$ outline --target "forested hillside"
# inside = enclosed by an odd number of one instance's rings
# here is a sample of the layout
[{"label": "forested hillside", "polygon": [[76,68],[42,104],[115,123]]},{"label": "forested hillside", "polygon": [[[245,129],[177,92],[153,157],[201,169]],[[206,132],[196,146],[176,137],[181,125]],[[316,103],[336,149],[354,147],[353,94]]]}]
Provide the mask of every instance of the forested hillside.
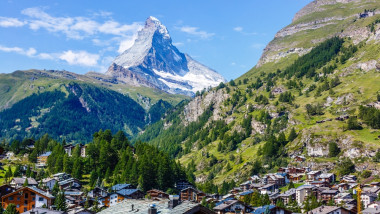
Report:
[{"label": "forested hillside", "polygon": [[[380,132],[379,128],[380,96],[380,29],[378,8],[378,2],[362,0],[339,3],[332,1],[316,1],[297,14],[297,18],[290,25],[278,32],[274,40],[268,44],[261,59],[255,67],[241,77],[228,83],[198,94],[192,101],[177,106],[162,120],[149,127],[137,139],[149,142],[168,152],[194,171],[197,181],[208,185],[219,184],[227,185],[227,181],[241,181],[254,174],[270,171],[289,165],[308,166],[314,169],[331,169],[339,175],[344,173],[356,171],[359,178],[364,169],[371,170],[372,175],[371,179],[376,179],[379,165]],[[296,155],[306,156],[306,162],[298,165],[291,159]],[[373,15],[363,15],[368,11],[375,11]]]}]

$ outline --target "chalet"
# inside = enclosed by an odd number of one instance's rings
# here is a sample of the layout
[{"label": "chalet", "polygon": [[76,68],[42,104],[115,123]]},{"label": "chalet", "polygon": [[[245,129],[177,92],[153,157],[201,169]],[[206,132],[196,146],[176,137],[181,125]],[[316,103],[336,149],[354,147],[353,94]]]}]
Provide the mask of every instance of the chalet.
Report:
[{"label": "chalet", "polygon": [[274,206],[275,205],[263,205],[265,206],[254,208],[256,209],[252,212],[250,213],[257,214],[264,214],[268,213],[272,214],[291,214],[292,212],[282,208]]},{"label": "chalet", "polygon": [[329,183],[331,183],[335,182],[335,175],[332,173],[322,173],[324,174],[320,174],[318,178],[319,181],[325,181]]},{"label": "chalet", "polygon": [[285,177],[281,175],[277,174],[268,174],[263,177],[263,183],[266,184],[274,184],[278,186],[284,186],[285,184]]},{"label": "chalet", "polygon": [[114,191],[119,191],[123,189],[136,189],[136,187],[130,184],[126,184],[126,183],[124,184],[117,184],[111,187],[111,190]]},{"label": "chalet", "polygon": [[40,167],[45,167],[47,163],[48,158],[51,154],[53,152],[48,151],[50,152],[47,152],[37,157],[37,165],[35,166]]},{"label": "chalet", "polygon": [[123,189],[116,192],[121,195],[126,199],[140,199],[144,198],[145,195],[144,194],[141,190],[137,189]]},{"label": "chalet", "polygon": [[373,193],[365,192],[363,194],[362,192],[361,199],[363,203],[365,209],[366,208],[367,208],[369,204],[370,204],[375,201],[376,201],[377,197],[377,195]]},{"label": "chalet", "polygon": [[345,183],[341,183],[337,185],[336,186],[340,192],[344,192],[348,190],[349,190],[349,184]]},{"label": "chalet", "polygon": [[[23,187],[23,185],[25,182],[26,178],[22,178],[16,177],[11,180],[10,185],[11,187],[17,189]],[[37,182],[34,178],[27,178],[28,182],[28,186],[33,186],[37,187],[38,183]]]},{"label": "chalet", "polygon": [[352,199],[352,195],[349,193],[338,193],[338,194],[334,196],[334,200],[335,204],[341,204],[341,203],[346,201],[347,200]]},{"label": "chalet", "polygon": [[14,191],[14,188],[9,185],[5,184],[5,185],[0,186],[0,198],[3,196],[8,194]]},{"label": "chalet", "polygon": [[79,180],[74,178],[68,178],[70,179],[63,180],[58,182],[58,186],[59,185],[61,189],[69,189],[74,188],[79,189],[81,188],[81,184]]},{"label": "chalet", "polygon": [[82,199],[83,193],[84,192],[78,191],[64,191],[65,196],[69,196],[73,198],[78,205]]},{"label": "chalet", "polygon": [[357,179],[358,178],[354,175],[346,175],[341,178],[343,179],[340,179],[340,183],[356,183]]},{"label": "chalet", "polygon": [[321,206],[319,207],[314,209],[306,213],[309,214],[331,214],[335,213],[340,214],[354,214],[354,213],[342,207],[332,206]]},{"label": "chalet", "polygon": [[17,189],[17,190],[2,197],[2,203],[3,209],[7,209],[5,208],[11,203],[15,204],[16,206],[17,211],[21,213],[30,210],[34,208],[38,208],[44,206],[48,208],[50,208],[52,204],[54,197],[54,196],[47,192],[36,187],[22,187],[24,188]]},{"label": "chalet", "polygon": [[65,145],[64,148],[65,152],[71,157],[76,146],[79,146],[80,152],[80,156],[82,157],[86,157],[86,145],[82,144],[72,145],[74,144],[68,144],[70,145]]},{"label": "chalet", "polygon": [[147,191],[147,194],[151,197],[149,198],[155,199],[160,198],[164,198],[169,199],[169,194],[166,193],[160,190],[154,189]]},{"label": "chalet", "polygon": [[117,193],[111,193],[104,197],[98,199],[99,204],[105,206],[105,207],[109,207],[115,205],[120,202],[124,200],[125,199],[124,195],[120,194],[116,192]]},{"label": "chalet", "polygon": [[290,181],[294,183],[299,183],[301,180],[302,182],[303,174],[289,174],[289,181]]},{"label": "chalet", "polygon": [[243,191],[248,191],[250,189],[251,183],[250,181],[247,181],[239,185],[240,187]]},{"label": "chalet", "polygon": [[66,180],[72,177],[70,176],[72,175],[62,172],[64,173],[58,173],[51,176],[58,181],[61,181]]},{"label": "chalet", "polygon": [[316,187],[312,185],[303,185],[297,188],[296,189],[296,200],[299,205],[301,205],[307,197],[313,194],[313,189]]},{"label": "chalet", "polygon": [[268,184],[259,188],[260,194],[269,194],[278,190],[278,186],[275,184]]},{"label": "chalet", "polygon": [[317,198],[321,201],[323,201],[327,203],[328,201],[333,200],[335,196],[340,192],[337,190],[327,189],[329,190],[325,190],[321,192],[320,197],[321,198]]},{"label": "chalet", "polygon": [[56,179],[52,178],[46,178],[42,180],[43,186],[49,189],[50,190],[52,190],[54,186],[57,181]]},{"label": "chalet", "polygon": [[92,198],[96,198],[97,197],[99,198],[104,197],[108,195],[108,193],[105,189],[98,187],[96,187],[93,189],[89,192],[88,191],[88,196]]},{"label": "chalet", "polygon": [[305,161],[307,159],[303,156],[296,156],[293,158],[295,162],[300,162],[300,163]]},{"label": "chalet", "polygon": [[237,194],[243,190],[239,187],[235,187],[229,191],[229,193],[237,195],[235,194]]},{"label": "chalet", "polygon": [[317,180],[320,174],[322,174],[321,171],[311,171],[307,173],[307,178],[309,181],[313,181]]},{"label": "chalet", "polygon": [[311,185],[313,185],[319,187],[330,187],[330,182],[326,181],[321,181],[317,180],[319,181],[312,181],[308,183]]},{"label": "chalet", "polygon": [[247,180],[251,182],[251,184],[256,183],[260,183],[261,182],[261,178],[257,175],[253,175],[255,176],[252,176]]},{"label": "chalet", "polygon": [[285,205],[289,204],[290,201],[294,201],[296,198],[296,189],[294,188],[291,189],[285,192],[280,194],[279,197],[283,202]]},{"label": "chalet", "polygon": [[185,180],[180,180],[176,182],[175,187],[176,189],[180,191],[189,187],[193,187],[191,188],[195,187],[189,182]]},{"label": "chalet", "polygon": [[236,200],[227,200],[229,201],[225,201],[212,209],[218,214],[237,213],[249,213],[253,211],[253,208],[247,204],[244,203],[244,202]]},{"label": "chalet", "polygon": [[206,194],[194,188],[190,187],[187,188],[182,190],[180,194],[180,197],[181,201],[191,201],[200,202],[206,195]]}]

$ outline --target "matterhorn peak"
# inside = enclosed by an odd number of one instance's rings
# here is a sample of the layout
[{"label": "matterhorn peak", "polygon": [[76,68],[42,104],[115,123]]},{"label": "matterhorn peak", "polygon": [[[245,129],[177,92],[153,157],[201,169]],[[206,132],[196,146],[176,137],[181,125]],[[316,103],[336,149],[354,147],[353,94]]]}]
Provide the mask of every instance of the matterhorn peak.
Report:
[{"label": "matterhorn peak", "polygon": [[194,95],[196,91],[200,91],[205,88],[217,86],[221,82],[225,82],[225,79],[219,74],[213,70],[197,62],[187,55],[180,52],[172,43],[171,38],[167,29],[157,18],[151,16],[146,19],[144,28],[139,31],[137,38],[132,46],[121,54],[115,59],[107,72],[108,75],[111,75],[121,82],[139,86],[141,85],[160,89],[170,93]]}]

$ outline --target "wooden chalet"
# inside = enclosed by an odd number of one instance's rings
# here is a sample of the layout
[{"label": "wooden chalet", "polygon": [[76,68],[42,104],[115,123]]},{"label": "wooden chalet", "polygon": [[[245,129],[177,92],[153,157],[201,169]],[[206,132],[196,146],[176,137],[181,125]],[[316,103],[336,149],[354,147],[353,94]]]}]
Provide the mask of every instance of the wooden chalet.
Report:
[{"label": "wooden chalet", "polygon": [[166,193],[160,190],[154,189],[147,191],[147,193],[152,199],[163,198],[169,199],[169,194]]},{"label": "wooden chalet", "polygon": [[9,204],[15,204],[18,212],[21,213],[25,212],[34,208],[45,206],[49,209],[53,203],[54,197],[54,196],[43,190],[36,187],[22,187],[24,188],[17,189],[17,190],[2,197],[2,205],[3,209],[6,209]]}]

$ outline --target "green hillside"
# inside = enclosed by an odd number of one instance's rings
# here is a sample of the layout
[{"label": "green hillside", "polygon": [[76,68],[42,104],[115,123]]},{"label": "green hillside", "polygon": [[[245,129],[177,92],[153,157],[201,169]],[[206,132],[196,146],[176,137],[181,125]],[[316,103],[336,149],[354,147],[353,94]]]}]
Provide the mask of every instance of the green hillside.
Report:
[{"label": "green hillside", "polygon": [[[39,137],[48,132],[55,139],[64,139],[75,142],[87,142],[92,139],[92,133],[102,129],[110,129],[114,132],[121,130],[125,131],[131,138],[136,135],[148,124],[159,120],[166,110],[181,101],[189,98],[182,95],[173,95],[154,89],[142,87],[131,87],[113,82],[112,79],[95,79],[93,73],[89,75],[80,75],[64,71],[30,70],[26,71],[18,71],[8,74],[0,74],[0,111],[0,139],[22,139],[26,137]],[[108,78],[98,73],[98,77]]]},{"label": "green hillside", "polygon": [[162,120],[150,126],[136,139],[150,142],[169,152],[195,172],[197,182],[206,182],[211,181],[217,184],[232,180],[240,181],[256,173],[274,170],[281,166],[298,165],[291,160],[293,155],[304,155],[308,160],[301,165],[322,169],[335,169],[339,176],[341,161],[345,156],[355,163],[358,174],[365,168],[374,172],[380,167],[379,160],[374,158],[380,147],[380,24],[380,3],[375,1],[362,0],[346,3],[337,3],[333,1],[315,1],[299,12],[293,23],[281,30],[265,49],[262,57],[257,65],[241,77],[227,84],[223,84],[196,97],[191,101],[178,106]]}]

